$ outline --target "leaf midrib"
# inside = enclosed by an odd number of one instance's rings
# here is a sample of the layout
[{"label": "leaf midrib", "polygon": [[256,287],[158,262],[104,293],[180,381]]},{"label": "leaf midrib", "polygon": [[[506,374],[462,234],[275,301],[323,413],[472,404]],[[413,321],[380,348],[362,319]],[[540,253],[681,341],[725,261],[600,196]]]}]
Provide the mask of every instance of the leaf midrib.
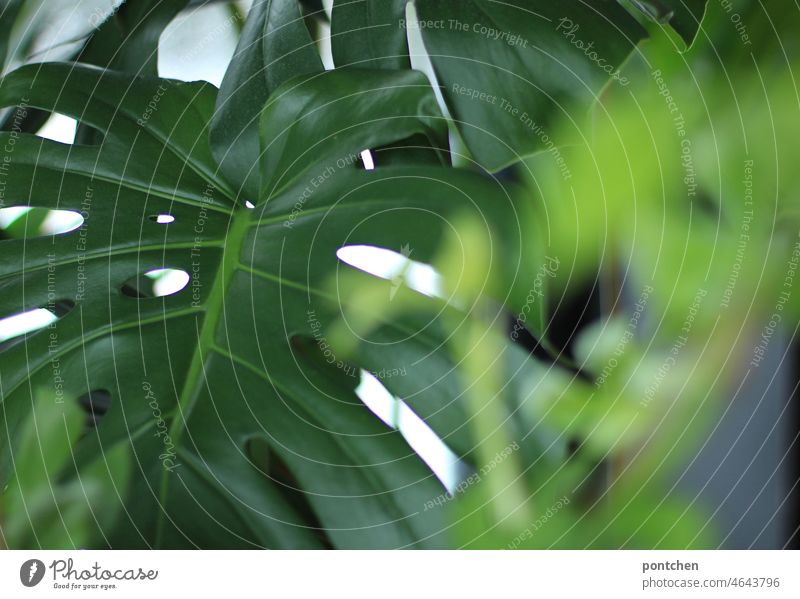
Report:
[{"label": "leaf midrib", "polygon": [[[240,256],[250,221],[250,212],[243,208],[234,212],[225,240],[222,260],[218,268],[206,305],[206,313],[198,335],[198,340],[176,407],[176,414],[170,426],[169,434],[175,446],[178,447],[200,387],[205,381],[205,365],[207,356],[212,352],[217,328],[224,310],[226,293],[237,270]],[[160,546],[163,538],[165,509],[169,484],[169,473],[165,468],[162,474],[159,496],[161,507],[158,519],[155,547]]]}]

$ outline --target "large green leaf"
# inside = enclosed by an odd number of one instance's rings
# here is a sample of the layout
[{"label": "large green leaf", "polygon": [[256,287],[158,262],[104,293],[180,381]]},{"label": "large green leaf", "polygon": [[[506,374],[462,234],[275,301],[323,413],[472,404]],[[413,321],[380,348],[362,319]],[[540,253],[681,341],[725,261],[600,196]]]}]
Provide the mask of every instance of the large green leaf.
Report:
[{"label": "large green leaf", "polygon": [[[620,4],[606,0],[574,1],[553,3],[545,0],[501,2],[490,0],[468,0],[456,3],[443,0],[414,0],[418,20],[406,22],[406,1],[338,0],[334,3],[332,23],[333,56],[337,66],[358,66],[372,68],[409,68],[407,28],[419,29],[447,105],[459,131],[477,163],[493,172],[539,150],[551,148],[554,142],[551,127],[555,120],[566,115],[576,119],[594,102],[601,88],[611,79],[624,86],[629,81],[620,70],[637,43],[646,36],[645,30]],[[707,0],[674,1],[644,0],[635,4],[654,19],[670,23],[689,45],[696,35]]]},{"label": "large green leaf", "polygon": [[307,28],[297,0],[256,0],[249,13],[231,64],[224,78],[217,101],[217,108],[211,128],[212,149],[223,176],[236,183],[241,193],[252,199],[258,198],[261,185],[258,166],[259,146],[259,119],[261,111],[271,93],[287,80],[305,74],[323,72],[323,66],[314,42]]},{"label": "large green leaf", "polygon": [[[125,2],[109,15],[107,19],[94,31],[76,58],[80,62],[127,72],[136,75],[158,76],[158,49],[160,37],[164,30],[179,12],[187,6],[187,0],[148,0],[136,2]],[[85,127],[79,127],[76,133],[76,143],[91,143],[97,141]]]},{"label": "large green leaf", "polygon": [[568,114],[574,104],[583,111],[594,101],[599,90],[619,68],[645,34],[641,26],[619,4],[602,0],[563,2],[516,0],[501,3],[488,0],[471,0],[455,3],[444,0],[416,0],[418,19],[423,39],[448,106],[462,136],[477,162],[489,170],[497,170],[519,160],[521,156],[549,147],[553,142],[549,128],[554,120]]},{"label": "large green leaf", "polygon": [[[319,358],[308,313],[326,329],[340,318],[340,305],[325,283],[342,267],[335,254],[342,245],[369,244],[396,249],[412,243],[416,260],[431,261],[453,216],[473,212],[498,231],[493,255],[500,256],[510,241],[508,193],[494,181],[455,169],[398,167],[366,171],[346,159],[371,143],[390,143],[415,132],[437,130],[432,91],[422,89],[417,75],[362,72],[361,92],[342,99],[339,85],[352,75],[329,72],[308,83],[289,81],[275,93],[288,111],[272,103],[264,122],[265,166],[292,173],[280,190],[249,211],[219,174],[206,138],[216,99],[212,85],[138,78],[84,66],[51,64],[19,69],[0,82],[0,103],[14,106],[25,96],[30,105],[68,115],[103,134],[101,146],[69,146],[21,134],[5,157],[8,200],[28,205],[82,211],[86,222],[79,231],[50,238],[4,241],[0,260],[0,316],[46,306],[54,299],[75,305],[58,323],[3,351],[0,373],[5,436],[25,416],[32,386],[52,387],[54,363],[62,374],[59,391],[70,401],[91,391],[106,390],[112,395],[110,411],[77,448],[78,464],[89,464],[100,452],[127,445],[135,459],[126,517],[110,536],[114,546],[295,547],[374,547],[443,546],[441,515],[419,509],[442,488],[397,431],[386,429],[354,393],[358,379]],[[127,280],[159,268],[183,269],[193,277],[187,289],[166,298],[128,297],[121,291]],[[353,135],[308,125],[317,113],[347,128],[356,111],[365,119],[392,120],[379,134],[357,130]],[[442,342],[422,334],[404,348],[401,359],[420,362]],[[256,439],[267,441],[271,465],[266,474],[247,458]],[[374,370],[397,362],[399,356],[383,353],[357,364]],[[303,134],[320,162],[308,167],[296,141]],[[416,405],[441,401],[441,389],[417,389]],[[383,324],[380,331],[415,332],[400,316]],[[436,427],[458,429],[464,415],[452,410]],[[8,453],[3,453],[2,476],[9,475]],[[175,217],[169,225],[156,223],[156,215]],[[290,108],[304,106],[302,116]],[[325,186],[313,183],[322,174]]]}]

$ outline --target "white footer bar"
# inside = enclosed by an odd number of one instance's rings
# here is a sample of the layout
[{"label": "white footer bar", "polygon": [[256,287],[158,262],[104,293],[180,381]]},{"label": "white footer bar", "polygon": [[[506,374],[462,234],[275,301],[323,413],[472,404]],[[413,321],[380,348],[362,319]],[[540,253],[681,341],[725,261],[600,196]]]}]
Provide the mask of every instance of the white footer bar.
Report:
[{"label": "white footer bar", "polygon": [[502,597],[704,597],[800,597],[800,554],[796,552],[697,551],[693,552],[662,551],[438,552],[412,551],[403,552],[151,551],[0,551],[0,597],[98,596],[109,597],[173,597],[177,593],[196,593],[201,597],[225,593],[229,597],[251,596],[270,597],[325,597],[355,599],[421,599],[431,597],[456,597],[498,599]]}]

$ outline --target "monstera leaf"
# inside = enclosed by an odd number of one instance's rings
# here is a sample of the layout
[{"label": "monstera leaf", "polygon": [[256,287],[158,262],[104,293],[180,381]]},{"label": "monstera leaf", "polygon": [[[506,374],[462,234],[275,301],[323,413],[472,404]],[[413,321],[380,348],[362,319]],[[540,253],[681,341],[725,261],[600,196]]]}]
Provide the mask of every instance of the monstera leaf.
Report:
[{"label": "monstera leaf", "polygon": [[[441,490],[433,475],[396,432],[386,429],[354,394],[358,379],[320,359],[309,314],[324,328],[338,317],[339,305],[322,283],[341,267],[335,252],[344,245],[377,245],[399,251],[403,244],[413,244],[415,260],[431,260],[451,215],[474,212],[502,230],[508,195],[496,182],[455,169],[398,167],[367,171],[356,167],[359,151],[420,133],[441,139],[446,127],[423,76],[412,72],[361,72],[357,81],[347,72],[329,72],[311,80],[289,81],[274,93],[263,115],[263,178],[274,183],[263,197],[241,197],[219,175],[207,139],[216,97],[213,86],[127,76],[86,66],[52,64],[21,68],[1,81],[0,99],[4,105],[26,105],[71,116],[98,133],[99,145],[65,145],[24,134],[2,133],[6,199],[15,204],[80,212],[82,227],[62,235],[2,242],[0,314],[7,315],[48,307],[61,318],[48,328],[4,348],[0,370],[3,392],[3,434],[14,429],[29,407],[32,386],[54,386],[65,401],[107,394],[111,403],[93,433],[85,435],[76,451],[80,465],[121,444],[129,447],[138,464],[120,527],[108,536],[116,546],[174,546],[364,547],[441,546],[440,523],[418,508]],[[179,269],[192,276],[189,285],[174,296],[152,297],[141,276],[158,269]],[[383,353],[384,367],[421,360],[441,344],[434,336],[421,335],[393,356]],[[270,466],[260,470],[247,455],[264,440],[269,448]],[[381,329],[409,334],[409,324],[399,319]],[[11,462],[4,452],[3,475],[8,476]],[[291,501],[301,489],[308,501]]]},{"label": "monstera leaf", "polygon": [[[403,68],[409,52],[404,29],[418,29],[453,121],[476,162],[490,171],[499,170],[534,152],[553,148],[552,122],[567,115],[575,119],[591,105],[610,77],[622,86],[629,82],[619,70],[638,42],[646,37],[646,31],[619,3],[608,0],[553,2],[545,0],[514,0],[510,2],[479,0],[452,2],[445,0],[415,0],[416,20],[407,19],[407,2],[336,0],[333,11],[333,55],[337,66]],[[669,23],[690,43],[697,31],[707,0],[687,2],[637,2],[647,15]]]}]

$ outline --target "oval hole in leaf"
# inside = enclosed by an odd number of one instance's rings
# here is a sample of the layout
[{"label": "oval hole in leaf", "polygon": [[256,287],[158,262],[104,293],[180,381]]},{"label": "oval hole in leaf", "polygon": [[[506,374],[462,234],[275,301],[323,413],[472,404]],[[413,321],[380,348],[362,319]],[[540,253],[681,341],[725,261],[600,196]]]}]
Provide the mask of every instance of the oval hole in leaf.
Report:
[{"label": "oval hole in leaf", "polygon": [[159,215],[153,215],[149,216],[150,220],[155,222],[158,224],[167,224],[171,223],[175,221],[175,217],[169,214],[157,214]]},{"label": "oval hole in leaf", "polygon": [[17,206],[0,209],[0,227],[5,237],[15,239],[25,238],[30,239],[38,237],[64,234],[80,228],[83,224],[84,220],[80,213],[69,210],[54,210],[46,208],[23,206]]},{"label": "oval hole in leaf", "polygon": [[371,150],[365,150],[360,153],[360,158],[363,165],[364,170],[374,170],[375,166],[374,159]]},{"label": "oval hole in leaf", "polygon": [[406,286],[427,296],[447,299],[441,277],[432,266],[411,259],[414,250],[407,245],[402,247],[399,253],[388,249],[365,245],[342,246],[337,252],[337,257],[345,263],[355,268],[377,277],[392,281],[392,291],[396,292],[402,286]]},{"label": "oval hole in leaf", "polygon": [[46,308],[38,308],[8,316],[0,320],[0,351],[7,349],[19,342],[26,335],[38,331],[53,324],[72,310],[76,304],[69,300],[60,300],[53,303]]},{"label": "oval hole in leaf", "polygon": [[108,411],[111,403],[111,395],[109,391],[101,389],[91,391],[78,398],[78,403],[86,415],[86,429],[94,429]]},{"label": "oval hole in leaf", "polygon": [[125,282],[121,288],[123,295],[140,299],[163,297],[176,294],[185,289],[190,280],[189,274],[184,270],[166,268],[168,269],[156,269],[134,277]]},{"label": "oval hole in leaf", "polygon": [[105,137],[102,131],[91,126],[79,122],[74,118],[58,113],[53,112],[35,134],[39,137],[65,144],[90,145],[101,145]]},{"label": "oval hole in leaf", "polygon": [[469,466],[459,458],[431,428],[407,404],[390,393],[377,377],[362,369],[360,383],[355,392],[364,404],[387,425],[401,433],[411,447],[429,467],[448,491],[452,492],[470,472]]},{"label": "oval hole in leaf", "polygon": [[58,113],[53,113],[35,135],[54,141],[67,144],[73,144],[75,140],[77,128],[77,120]]}]

